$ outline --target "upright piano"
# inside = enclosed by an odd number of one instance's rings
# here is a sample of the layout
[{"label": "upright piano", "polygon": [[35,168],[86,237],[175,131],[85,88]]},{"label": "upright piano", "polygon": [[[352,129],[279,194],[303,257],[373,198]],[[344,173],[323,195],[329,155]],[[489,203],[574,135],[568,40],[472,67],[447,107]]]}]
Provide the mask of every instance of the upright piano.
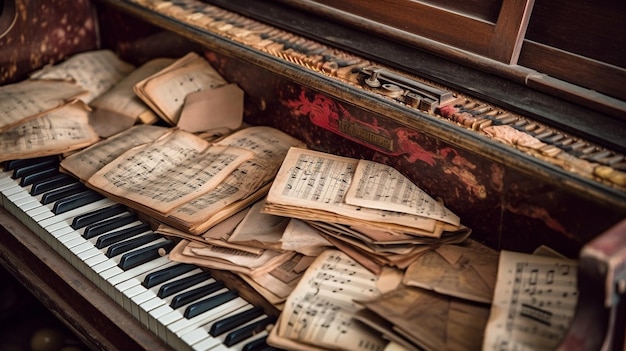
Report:
[{"label": "upright piano", "polygon": [[[0,7],[0,85],[27,79],[29,72],[81,52],[104,48],[114,50],[122,59],[138,65],[156,57],[179,57],[192,50],[202,55],[229,81],[235,83],[245,91],[244,118],[248,124],[274,126],[304,141],[311,149],[381,162],[395,167],[430,194],[441,198],[472,230],[472,238],[495,249],[529,252],[544,244],[572,258],[581,258],[579,311],[564,349],[623,349],[626,282],[626,94],[626,3],[622,1],[509,0],[469,1],[448,0],[390,1],[267,0],[261,1],[194,0],[5,0]],[[47,235],[20,205],[18,190],[4,190],[0,212],[0,263],[94,349],[147,350],[171,349],[173,344],[155,327],[128,310],[95,278],[86,274],[88,267]],[[215,277],[270,315],[278,313],[235,275],[216,271]],[[5,168],[1,184],[7,189],[14,186],[10,169]]]}]

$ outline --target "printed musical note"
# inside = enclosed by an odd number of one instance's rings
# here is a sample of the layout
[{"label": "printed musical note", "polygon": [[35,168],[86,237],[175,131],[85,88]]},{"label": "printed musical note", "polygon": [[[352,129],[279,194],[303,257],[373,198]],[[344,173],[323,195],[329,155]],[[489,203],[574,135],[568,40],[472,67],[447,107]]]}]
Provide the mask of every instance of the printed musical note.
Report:
[{"label": "printed musical note", "polygon": [[353,301],[370,299],[380,295],[380,291],[376,287],[377,277],[343,253],[336,250],[328,250],[323,252],[309,268],[287,300],[282,316],[280,328],[282,336],[302,342],[335,349],[371,351],[381,351],[387,343],[377,334],[373,333],[364,326],[354,322],[353,315],[360,307]]},{"label": "printed musical note", "polygon": [[500,258],[497,284],[492,307],[492,314],[487,328],[483,350],[551,350],[555,348],[569,326],[573,317],[578,297],[576,269],[578,265],[573,260],[502,251]]}]

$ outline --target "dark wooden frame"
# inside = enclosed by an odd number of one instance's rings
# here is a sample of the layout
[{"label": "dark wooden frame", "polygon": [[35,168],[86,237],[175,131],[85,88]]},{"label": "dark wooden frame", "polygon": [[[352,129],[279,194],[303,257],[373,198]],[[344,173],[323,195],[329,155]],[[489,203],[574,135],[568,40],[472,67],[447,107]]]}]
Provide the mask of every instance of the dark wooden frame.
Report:
[{"label": "dark wooden frame", "polygon": [[433,6],[423,2],[415,1],[386,2],[374,1],[344,1],[340,2],[329,0],[278,0],[281,2],[339,20],[353,24],[381,34],[397,38],[411,44],[416,42],[415,35],[489,58],[507,64],[516,64],[518,59],[534,0],[503,0],[499,13],[495,22],[468,15],[462,12]]}]

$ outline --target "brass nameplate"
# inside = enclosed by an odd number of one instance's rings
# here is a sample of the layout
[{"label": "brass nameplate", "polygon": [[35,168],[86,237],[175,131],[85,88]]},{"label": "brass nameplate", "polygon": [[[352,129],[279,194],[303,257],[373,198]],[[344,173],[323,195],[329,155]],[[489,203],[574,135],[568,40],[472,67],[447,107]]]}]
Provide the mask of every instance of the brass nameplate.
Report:
[{"label": "brass nameplate", "polygon": [[339,119],[339,130],[344,133],[352,137],[390,152],[394,152],[394,140],[388,137],[381,135],[370,130],[359,124],[341,119]]}]

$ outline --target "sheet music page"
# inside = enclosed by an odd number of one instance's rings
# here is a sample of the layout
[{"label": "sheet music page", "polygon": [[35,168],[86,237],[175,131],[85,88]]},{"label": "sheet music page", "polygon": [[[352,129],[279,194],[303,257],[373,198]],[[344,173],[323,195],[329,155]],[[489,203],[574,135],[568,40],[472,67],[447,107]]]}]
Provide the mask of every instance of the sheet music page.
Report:
[{"label": "sheet music page", "polygon": [[31,74],[31,79],[44,80],[62,80],[75,82],[89,92],[89,94],[81,98],[84,102],[89,103],[97,97],[108,90],[119,81],[134,70],[134,66],[121,60],[111,50],[96,50],[77,54],[54,66],[48,66]]},{"label": "sheet music page", "polygon": [[359,160],[354,175],[354,180],[347,192],[345,198],[346,203],[353,205],[400,212],[422,216],[439,220],[458,226],[460,222],[460,218],[419,188],[393,167],[379,163],[366,160]]},{"label": "sheet music page", "polygon": [[31,120],[11,129],[0,132],[0,162],[7,160],[19,158],[27,158],[58,154],[85,147],[98,141],[99,137],[88,123],[88,110],[81,104],[73,104]]},{"label": "sheet music page", "polygon": [[268,249],[281,250],[281,239],[285,229],[287,226],[290,218],[265,214],[260,212],[264,204],[264,200],[261,200],[252,205],[252,206],[243,219],[234,230],[232,234],[228,239],[229,242]]},{"label": "sheet music page", "polygon": [[496,350],[534,351],[541,350],[552,350],[556,348],[568,330],[574,315],[578,298],[577,279],[577,261],[568,259],[505,251],[501,251],[496,286],[483,346],[483,351]]},{"label": "sheet music page", "polygon": [[8,129],[28,120],[62,107],[74,101],[79,97],[87,93],[84,89],[75,83],[54,81],[41,81],[25,80],[17,83],[0,86],[0,131]]},{"label": "sheet music page", "polygon": [[256,158],[261,158],[269,162],[278,169],[287,153],[291,147],[305,148],[305,144],[301,141],[275,128],[264,126],[252,126],[237,131],[215,142],[216,145],[228,146],[242,148],[254,152]]},{"label": "sheet music page", "polygon": [[179,119],[186,95],[190,93],[215,88],[228,83],[206,60],[194,53],[190,53],[181,59],[160,72],[147,78],[136,85],[135,90],[140,98],[150,104],[156,107],[157,112],[167,121],[173,125],[176,125]]},{"label": "sheet music page", "polygon": [[259,197],[265,195],[267,189],[263,190],[273,179],[288,149],[294,145],[302,145],[302,142],[274,128],[262,126],[255,126],[242,129],[215,142],[215,146],[233,147],[248,150],[255,154],[254,159],[243,162],[214,189],[176,208],[170,213],[170,217],[177,221],[191,226],[190,230],[196,233],[206,231],[213,221],[206,221],[211,217],[242,200],[252,195]]},{"label": "sheet music page", "polygon": [[92,176],[87,183],[108,193],[143,205],[163,214],[212,189],[244,161],[252,157],[254,153],[242,149],[218,146],[210,146],[208,142],[182,130],[176,130],[155,142],[137,147],[124,153]]},{"label": "sheet music page", "polygon": [[181,240],[169,254],[170,259],[177,262],[190,263],[205,267],[230,271],[247,274],[253,277],[259,275],[264,274],[271,271],[290,259],[296,253],[290,252],[282,252],[271,250],[263,250],[259,253],[253,253],[232,248],[197,243],[186,240]]},{"label": "sheet music page", "polygon": [[354,300],[367,300],[378,297],[381,293],[377,286],[378,277],[340,251],[330,249],[323,252],[311,265],[299,282],[297,286],[287,299],[278,324],[275,328],[279,337],[318,348],[355,351],[359,350],[368,351],[382,351],[387,343],[382,337],[353,318],[356,311],[360,308]]},{"label": "sheet music page", "polygon": [[[135,84],[145,78],[152,75],[172,63],[175,60],[168,58],[159,58],[149,61],[133,71],[121,80],[110,89],[91,102],[90,105],[94,110],[90,118],[91,123],[101,136],[108,137],[131,127],[141,117],[143,122],[147,124],[154,123],[158,118],[150,108],[142,101],[138,98],[133,89]],[[147,114],[151,114],[152,118],[145,119]]]},{"label": "sheet music page", "polygon": [[283,303],[295,288],[300,279],[308,267],[316,257],[305,256],[301,254],[296,254],[289,260],[283,263],[268,273],[256,276],[254,278],[241,276],[247,281],[254,283],[253,287],[258,290],[256,287],[259,286],[268,291],[275,296],[276,302]]},{"label": "sheet music page", "polygon": [[[271,188],[267,200],[268,204],[294,207],[294,210],[305,209],[304,213],[299,213],[298,216],[311,216],[300,219],[319,220],[311,210],[317,210],[334,213],[350,218],[372,221],[388,224],[396,224],[431,232],[435,230],[436,220],[408,214],[356,206],[345,203],[345,196],[353,179],[358,160],[315,151],[297,148],[291,148],[287,154]],[[342,224],[356,224],[352,222]]]},{"label": "sheet music page", "polygon": [[206,222],[209,218],[223,210],[227,207],[249,196],[262,189],[264,180],[267,176],[268,172],[267,167],[261,163],[250,160],[246,160],[240,165],[212,190],[201,195],[191,200],[172,210],[169,214],[170,217],[177,221],[191,226],[191,230],[195,233],[207,230],[208,222],[203,224],[197,222]]},{"label": "sheet music page", "polygon": [[120,155],[136,146],[145,144],[156,140],[165,134],[171,132],[170,128],[148,125],[138,125],[107,139],[99,142],[85,149],[71,155],[62,160],[60,166],[80,179],[86,181],[94,174],[103,167],[111,162]]},{"label": "sheet music page", "polygon": [[291,218],[285,230],[281,239],[281,246],[283,250],[291,250],[310,256],[317,256],[333,245],[320,235],[319,231],[302,221],[294,218]]}]

